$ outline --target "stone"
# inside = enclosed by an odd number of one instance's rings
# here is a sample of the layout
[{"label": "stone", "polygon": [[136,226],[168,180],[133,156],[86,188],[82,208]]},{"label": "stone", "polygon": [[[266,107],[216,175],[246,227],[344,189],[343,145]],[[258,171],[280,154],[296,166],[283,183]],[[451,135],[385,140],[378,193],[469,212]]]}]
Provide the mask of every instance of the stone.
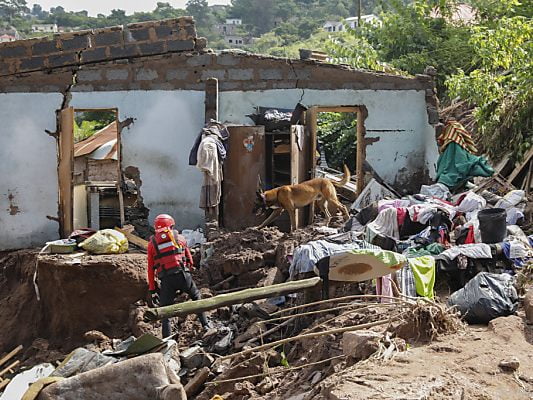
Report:
[{"label": "stone", "polygon": [[382,337],[382,335],[376,332],[367,330],[362,330],[358,331],[344,332],[342,339],[342,347],[344,355],[357,359],[366,359],[378,350],[379,346],[379,342]]},{"label": "stone", "polygon": [[239,395],[249,396],[253,396],[255,391],[255,387],[251,382],[247,381],[241,381],[243,382],[239,382],[235,383],[234,390],[234,394]]},{"label": "stone", "polygon": [[322,378],[322,372],[320,371],[316,371],[312,373],[309,379],[311,383],[311,385],[316,385]]},{"label": "stone", "polygon": [[203,349],[199,346],[193,346],[181,352],[180,357],[181,364],[185,367],[189,369],[195,369],[207,366],[209,367],[214,361],[213,357],[203,351]]},{"label": "stone", "polygon": [[267,376],[256,386],[256,390],[260,393],[258,394],[264,395],[272,391],[279,383],[279,382],[276,378],[272,378]]},{"label": "stone", "polygon": [[101,342],[108,341],[111,339],[110,338],[101,332],[97,330],[93,330],[89,331],[84,334],[84,338],[88,341],[92,341],[90,342],[96,341]]},{"label": "stone", "polygon": [[525,313],[526,319],[528,324],[533,324],[533,287],[531,287],[526,294],[523,302],[524,306]]},{"label": "stone", "polygon": [[520,362],[517,357],[510,357],[512,358],[501,360],[498,365],[502,370],[507,371],[514,372],[518,370],[520,366]]}]

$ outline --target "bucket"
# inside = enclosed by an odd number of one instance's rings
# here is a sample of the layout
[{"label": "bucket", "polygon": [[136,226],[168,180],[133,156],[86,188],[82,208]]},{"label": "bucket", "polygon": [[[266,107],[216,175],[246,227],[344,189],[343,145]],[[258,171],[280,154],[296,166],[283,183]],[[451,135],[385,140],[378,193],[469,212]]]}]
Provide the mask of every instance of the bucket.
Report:
[{"label": "bucket", "polygon": [[491,209],[486,209],[479,211],[478,216],[481,238],[483,243],[498,243],[502,242],[506,236],[506,210],[501,208],[493,208]]}]

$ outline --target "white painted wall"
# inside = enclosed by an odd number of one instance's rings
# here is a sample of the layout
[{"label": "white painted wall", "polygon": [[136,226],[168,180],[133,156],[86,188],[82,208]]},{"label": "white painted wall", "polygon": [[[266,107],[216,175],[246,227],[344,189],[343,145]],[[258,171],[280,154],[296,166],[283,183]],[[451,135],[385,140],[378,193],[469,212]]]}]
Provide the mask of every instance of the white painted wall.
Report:
[{"label": "white painted wall", "polygon": [[308,106],[366,105],[368,112],[368,117],[365,122],[368,138],[377,137],[381,139],[367,147],[367,160],[387,182],[394,183],[397,177],[403,173],[421,172],[427,165],[432,178],[435,174],[434,166],[438,156],[433,127],[428,123],[424,91],[408,90],[340,90],[279,89],[273,90],[242,92],[221,92],[219,102],[220,109],[219,116],[221,121],[236,124],[254,124],[246,115],[253,113],[256,106],[275,107],[292,109],[299,101]]},{"label": "white painted wall", "polygon": [[205,95],[203,91],[138,91],[96,92],[74,92],[70,105],[76,108],[118,108],[120,121],[132,117],[136,121],[122,132],[122,167],[134,166],[139,169],[142,182],[141,191],[145,206],[150,210],[149,218],[150,224],[159,213],[168,213],[175,218],[178,228],[196,228],[204,223],[204,211],[198,207],[202,180],[202,174],[196,167],[188,165],[189,152],[204,123],[204,103]]},{"label": "white painted wall", "polygon": [[[48,93],[9,93],[0,95],[0,250],[23,248],[35,246],[43,246],[45,241],[58,239],[58,223],[46,218],[47,215],[56,217],[58,213],[58,187],[56,139],[45,132],[45,128],[52,132],[56,130],[56,119],[55,110],[59,108],[63,98],[62,94]],[[11,206],[18,207],[17,213],[11,211]]]}]

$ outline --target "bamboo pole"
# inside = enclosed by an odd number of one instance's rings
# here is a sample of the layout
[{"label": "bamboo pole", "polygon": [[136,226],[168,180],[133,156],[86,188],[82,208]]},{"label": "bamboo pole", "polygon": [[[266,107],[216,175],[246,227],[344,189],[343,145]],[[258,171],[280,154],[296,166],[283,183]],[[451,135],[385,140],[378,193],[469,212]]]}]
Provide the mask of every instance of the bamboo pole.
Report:
[{"label": "bamboo pole", "polygon": [[1,371],[0,372],[0,377],[17,366],[20,362],[19,360],[16,360]]},{"label": "bamboo pole", "polygon": [[248,289],[237,292],[219,295],[209,298],[181,303],[147,310],[144,314],[144,318],[151,321],[174,317],[182,317],[190,314],[199,313],[235,304],[244,303],[260,299],[279,296],[286,294],[298,292],[318,286],[323,281],[318,277],[312,278],[263,287]]},{"label": "bamboo pole", "polygon": [[283,339],[270,343],[249,349],[236,353],[221,357],[219,360],[231,359],[238,356],[245,355],[270,348],[279,346],[279,345],[298,340],[312,338],[325,335],[342,333],[350,331],[360,330],[386,324],[399,319],[400,315],[396,315],[396,316],[385,320],[381,320],[370,323],[349,326],[347,327],[333,329],[325,331],[300,335]]}]

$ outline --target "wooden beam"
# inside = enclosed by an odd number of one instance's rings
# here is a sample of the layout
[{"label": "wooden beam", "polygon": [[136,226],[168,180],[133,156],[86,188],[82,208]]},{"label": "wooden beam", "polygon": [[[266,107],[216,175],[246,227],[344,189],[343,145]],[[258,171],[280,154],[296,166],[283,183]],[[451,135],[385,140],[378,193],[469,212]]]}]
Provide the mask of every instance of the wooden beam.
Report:
[{"label": "wooden beam", "polygon": [[360,195],[363,190],[364,186],[364,163],[366,159],[366,146],[365,137],[364,118],[363,113],[359,110],[357,113],[356,130],[357,128],[356,165],[357,187],[356,198]]},{"label": "wooden beam", "polygon": [[10,352],[0,359],[0,366],[1,366],[11,359],[23,349],[23,347],[24,346],[20,345],[18,346]]},{"label": "wooden beam", "polygon": [[60,233],[62,237],[68,237],[73,230],[73,174],[74,122],[74,110],[71,106],[60,111],[59,157],[58,173],[59,185],[59,191]]},{"label": "wooden beam", "polygon": [[9,379],[4,379],[3,381],[1,377],[0,379],[0,390],[1,390],[6,386],[8,385],[11,380]]},{"label": "wooden beam", "polygon": [[517,166],[515,168],[512,172],[507,179],[511,184],[514,179],[519,175],[522,170],[528,163],[533,156],[533,148],[532,146],[524,158],[524,160]]},{"label": "wooden beam", "polygon": [[184,389],[188,397],[196,395],[204,384],[209,376],[210,370],[208,367],[204,367],[199,370],[191,380],[185,385]]},{"label": "wooden beam", "polygon": [[7,366],[7,367],[0,371],[0,377],[6,373],[6,372],[11,371],[19,364],[21,363],[19,362],[21,361],[17,360],[15,361]]},{"label": "wooden beam", "polygon": [[144,250],[147,250],[148,245],[148,241],[145,240],[124,229],[118,227],[113,228],[125,235],[128,240],[128,241]]},{"label": "wooden beam", "polygon": [[175,317],[182,317],[191,314],[195,314],[235,304],[250,302],[255,300],[280,296],[286,294],[298,292],[319,286],[322,281],[319,277],[316,277],[307,279],[287,282],[279,284],[264,287],[247,289],[237,292],[219,295],[209,298],[193,301],[189,301],[159,308],[149,309],[145,311],[144,318],[151,321]]}]

